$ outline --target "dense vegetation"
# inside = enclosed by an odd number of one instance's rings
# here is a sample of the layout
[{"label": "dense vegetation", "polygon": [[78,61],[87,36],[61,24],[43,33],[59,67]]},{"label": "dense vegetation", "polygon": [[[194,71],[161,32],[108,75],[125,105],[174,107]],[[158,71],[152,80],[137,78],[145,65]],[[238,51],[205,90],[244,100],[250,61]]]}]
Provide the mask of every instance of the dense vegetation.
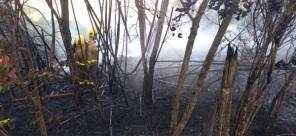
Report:
[{"label": "dense vegetation", "polygon": [[[87,11],[85,16],[91,25],[88,36],[77,18],[80,9],[75,8],[75,0],[48,0],[42,1],[50,10],[50,14],[41,21],[34,21],[27,10],[31,8],[41,15],[41,9],[31,7],[25,1],[15,0],[0,0],[0,136],[29,134],[45,136],[52,135],[138,135],[169,135],[173,136],[188,135],[230,136],[261,135],[271,135],[290,132],[273,130],[278,117],[282,114],[295,114],[282,109],[287,102],[295,103],[295,86],[296,66],[295,39],[296,2],[292,0],[184,0],[176,1],[180,6],[171,8],[170,0],[132,0],[99,0],[95,2],[87,0],[82,1]],[[193,48],[200,48],[200,41],[196,40],[198,35],[204,35],[200,31],[204,19],[214,23],[217,28],[204,59],[200,61],[192,60]],[[183,60],[163,61],[159,59],[162,54],[166,54],[162,47],[173,37],[186,39]],[[128,50],[134,46],[140,46],[138,51],[142,56],[131,58]],[[290,120],[282,121],[291,127],[291,134],[295,131],[296,116]],[[180,28],[185,25],[191,25],[188,36]],[[238,26],[236,31],[228,31],[231,24]],[[81,128],[73,122],[80,119],[82,123]],[[195,133],[190,133],[192,129],[202,128]],[[136,20],[131,19],[132,13],[137,14]],[[88,124],[92,124],[82,130],[76,131]],[[200,114],[208,119],[198,119]],[[290,111],[295,110],[295,106],[289,107]],[[192,70],[193,63],[199,63]],[[33,128],[35,124],[38,128],[38,132]],[[208,92],[213,92],[214,96],[210,96]],[[217,58],[219,54],[226,57]],[[130,45],[131,42],[138,42],[134,45]],[[165,63],[171,63],[174,67],[170,66]],[[210,103],[208,107],[204,103]],[[149,126],[145,128],[140,125]]]}]

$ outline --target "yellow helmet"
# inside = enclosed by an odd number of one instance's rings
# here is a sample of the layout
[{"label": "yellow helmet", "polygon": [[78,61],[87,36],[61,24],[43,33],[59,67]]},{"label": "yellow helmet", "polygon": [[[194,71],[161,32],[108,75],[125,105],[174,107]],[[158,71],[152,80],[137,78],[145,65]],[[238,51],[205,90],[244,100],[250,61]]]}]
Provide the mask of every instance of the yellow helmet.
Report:
[{"label": "yellow helmet", "polygon": [[90,38],[95,38],[96,32],[96,30],[94,29],[90,29],[88,32],[89,39]]},{"label": "yellow helmet", "polygon": [[79,35],[81,36],[76,36],[74,39],[74,44],[79,45],[85,45],[86,44],[84,36]]}]

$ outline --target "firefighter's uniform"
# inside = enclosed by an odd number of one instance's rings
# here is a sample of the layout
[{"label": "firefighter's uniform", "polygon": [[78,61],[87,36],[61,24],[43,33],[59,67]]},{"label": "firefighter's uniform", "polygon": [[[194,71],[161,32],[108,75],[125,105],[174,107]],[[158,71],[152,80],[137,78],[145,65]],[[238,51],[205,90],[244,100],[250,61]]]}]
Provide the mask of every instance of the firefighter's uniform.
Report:
[{"label": "firefighter's uniform", "polygon": [[[78,70],[77,72],[79,80],[78,83],[80,87],[93,86],[94,84],[95,86],[94,81],[95,76],[96,68],[98,53],[98,49],[95,40],[96,34],[95,36],[95,31],[91,30],[88,35],[89,35],[89,38],[87,42],[83,36],[76,36],[74,40],[74,50],[75,62],[77,66]],[[82,91],[79,91],[79,93],[82,93]],[[79,101],[81,101],[81,99],[82,98],[77,98],[80,99]],[[77,96],[80,97],[82,96]]]},{"label": "firefighter's uniform", "polygon": [[97,62],[97,48],[95,44],[90,40],[87,42],[86,42],[84,37],[82,36],[76,36],[75,39],[74,43],[75,61],[78,67],[79,73],[79,77],[80,79],[79,84],[82,85],[94,85],[94,84],[91,78],[93,78],[90,76],[94,75],[93,70]]},{"label": "firefighter's uniform", "polygon": [[0,132],[2,128],[2,131],[6,132],[7,131],[11,129],[15,128],[14,119],[7,118],[3,119],[0,119]]}]

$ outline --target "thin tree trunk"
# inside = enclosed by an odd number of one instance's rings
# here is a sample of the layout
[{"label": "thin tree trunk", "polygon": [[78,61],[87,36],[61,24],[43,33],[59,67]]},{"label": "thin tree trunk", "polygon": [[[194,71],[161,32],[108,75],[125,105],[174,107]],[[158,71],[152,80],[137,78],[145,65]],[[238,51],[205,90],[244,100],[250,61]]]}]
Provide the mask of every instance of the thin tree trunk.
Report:
[{"label": "thin tree trunk", "polygon": [[[67,56],[68,65],[70,69],[71,75],[70,79],[71,79],[73,83],[76,84],[77,80],[78,76],[79,77],[75,71],[77,68],[74,61],[74,56],[72,47],[71,42],[71,34],[69,26],[69,1],[67,0],[60,0],[61,10],[61,17],[58,22],[59,22],[59,26],[60,28],[61,34],[66,52]],[[77,90],[79,89],[75,87],[74,90],[75,95],[73,96],[75,97],[74,99],[76,104],[80,104],[82,102],[80,90]],[[77,85],[73,85],[75,86]]]},{"label": "thin tree trunk", "polygon": [[[23,80],[21,80],[21,82],[19,86],[20,88],[20,90],[22,90],[25,92],[27,99],[28,102],[33,105],[35,112],[35,119],[37,123],[37,125],[40,131],[40,135],[43,136],[47,136],[47,129],[42,110],[41,100],[41,96],[38,94],[39,90],[37,82],[38,79],[33,75],[36,74],[36,71],[34,70],[32,56],[31,52],[27,50],[22,50],[25,51],[26,55],[25,55],[28,61],[29,71],[28,75],[29,79],[28,80],[32,82],[33,91],[29,91],[28,87],[24,85]],[[20,76],[21,75],[18,75],[18,79],[21,79]],[[16,68],[20,70],[20,68],[18,67]]]},{"label": "thin tree trunk", "polygon": [[199,26],[200,21],[207,7],[209,0],[203,0],[195,17],[193,20],[190,33],[188,39],[182,65],[181,67],[181,71],[178,78],[176,88],[176,94],[173,100],[171,116],[170,128],[171,134],[177,125],[178,121],[179,110],[180,104],[180,100],[182,93],[186,77],[186,72],[188,71],[188,67],[191,54],[192,54],[192,50],[197,34]]},{"label": "thin tree trunk", "polygon": [[[263,104],[263,99],[265,98],[272,79],[271,75],[273,70],[273,63],[275,62],[277,50],[280,46],[279,44],[283,37],[283,36],[287,29],[289,24],[295,16],[294,12],[296,9],[296,4],[291,1],[288,2],[291,3],[286,5],[285,10],[279,18],[277,24],[271,25],[274,22],[271,18],[270,13],[268,13],[267,20],[267,36],[263,44],[263,48],[259,51],[260,55],[256,61],[256,64],[248,80],[247,86],[241,99],[241,100],[237,114],[237,118],[235,122],[236,123],[234,135],[238,136],[242,136],[246,135],[247,131],[252,123],[257,112]],[[272,40],[273,40],[272,48],[271,53],[271,58],[269,61],[265,59],[265,55],[268,49],[269,45]],[[265,75],[267,78],[262,80],[258,86],[254,86],[255,81],[259,79],[260,77]],[[265,62],[269,62],[270,66],[269,71],[264,73]],[[254,90],[254,93],[251,91]]]},{"label": "thin tree trunk", "polygon": [[[206,76],[214,59],[215,54],[227,29],[232,19],[233,13],[234,12],[230,12],[230,13],[226,15],[222,22],[221,26],[219,28],[218,32],[217,32],[213,42],[204,62],[204,63],[200,71],[193,88],[193,92],[185,111],[181,119],[175,128],[172,132],[172,136],[177,136],[181,135],[182,132],[191,117],[193,110],[194,110],[201,92]],[[233,11],[237,6],[239,2],[239,0],[234,0],[231,8],[230,11]]]},{"label": "thin tree trunk", "polygon": [[150,57],[148,74],[146,75],[145,73],[144,78],[143,88],[144,96],[145,96],[144,99],[145,104],[150,105],[153,103],[152,97],[153,85],[154,72],[155,66],[157,59],[157,55],[159,48],[160,42],[162,35],[163,27],[169,3],[169,0],[163,0],[161,6],[159,19],[157,23],[157,31],[155,37],[155,39],[151,55]]},{"label": "thin tree trunk", "polygon": [[[18,26],[18,22],[15,21],[19,19],[14,18],[17,17],[16,14],[12,14],[11,18],[6,20],[7,22],[7,24],[11,25],[9,26],[12,30],[11,39],[11,41],[9,41],[12,46],[12,48],[13,54],[12,52],[13,58],[14,63],[15,61],[16,66],[15,66],[17,73],[17,87],[18,87],[23,91],[26,96],[29,103],[34,107],[35,111],[35,118],[37,121],[37,126],[39,127],[40,135],[43,136],[47,136],[47,130],[43,115],[42,110],[42,105],[41,105],[39,97],[37,97],[38,91],[36,88],[33,91],[33,93],[36,94],[36,100],[34,100],[34,99],[28,88],[24,85],[25,82],[20,74],[21,69],[20,66],[20,61],[18,55],[18,51],[19,39],[17,38],[17,34],[19,30]],[[26,50],[26,56],[28,56],[29,64],[29,70],[32,71],[33,71],[34,66],[33,65],[32,56],[29,51]],[[16,7],[21,5],[20,4],[19,1],[16,3]],[[31,75],[27,74],[30,76],[33,76]],[[14,11],[17,12],[18,14],[18,11]]]},{"label": "thin tree trunk", "polygon": [[225,63],[222,81],[222,87],[220,91],[220,93],[218,97],[217,108],[215,117],[216,119],[213,135],[214,136],[229,136],[230,134],[230,121],[231,113],[232,93],[232,89],[235,76],[237,69],[237,48],[235,52],[234,53],[234,49],[229,45],[228,48],[227,57]]},{"label": "thin tree trunk", "polygon": [[8,134],[3,128],[3,131],[1,125],[0,128],[0,136],[10,136]]},{"label": "thin tree trunk", "polygon": [[[61,34],[66,51],[67,55],[67,59],[70,63],[73,62],[73,51],[71,43],[71,33],[69,27],[69,5],[68,0],[60,0],[61,8],[61,15],[62,13],[59,23]],[[71,68],[72,65],[70,65],[70,68]]]},{"label": "thin tree trunk", "polygon": [[139,29],[140,31],[140,38],[141,52],[142,62],[144,73],[143,90],[144,99],[144,103],[149,105],[152,101],[146,98],[152,97],[152,94],[150,97],[148,93],[146,94],[144,87],[146,86],[146,81],[148,78],[148,69],[146,55],[145,38],[146,40],[146,24],[145,17],[144,2],[143,0],[135,0],[135,3],[138,10]]},{"label": "thin tree trunk", "polygon": [[294,70],[289,76],[287,80],[283,86],[282,86],[280,90],[274,98],[272,102],[272,104],[268,114],[268,120],[267,129],[269,129],[272,125],[272,124],[276,119],[280,111],[284,98],[285,95],[290,84],[293,82],[296,75],[296,71]]},{"label": "thin tree trunk", "polygon": [[42,110],[42,106],[40,102],[40,97],[37,97],[36,95],[35,104],[36,102],[36,107],[35,116],[37,123],[38,126],[40,131],[40,135],[42,136],[46,136],[48,135],[47,133],[47,129],[46,124],[44,118],[44,116]]},{"label": "thin tree trunk", "polygon": [[[269,45],[272,39],[271,35],[272,29],[271,23],[272,25],[272,19],[269,13],[265,19],[266,20],[264,25],[265,27],[264,39],[262,45],[261,49],[257,52],[258,56],[254,61],[255,64],[250,73],[245,90],[242,96],[241,96],[235,120],[236,125],[235,128],[235,135],[240,136],[244,135],[246,132],[248,127],[245,125],[249,124],[245,121],[247,121],[247,117],[245,116],[251,116],[251,113],[247,112],[247,109],[248,111],[251,104],[249,103],[251,103],[249,98],[257,79],[262,75],[263,68],[265,67],[265,63],[262,63],[266,60],[265,55],[267,51]],[[260,83],[264,85],[265,82]],[[259,46],[261,45],[256,45]],[[257,105],[252,105],[255,106]]]},{"label": "thin tree trunk", "polygon": [[[53,67],[55,58],[55,43],[56,39],[55,30],[54,13],[52,9],[51,14],[52,28],[52,38],[50,52],[50,67]],[[51,2],[51,6],[53,6],[53,0],[49,1]]]}]

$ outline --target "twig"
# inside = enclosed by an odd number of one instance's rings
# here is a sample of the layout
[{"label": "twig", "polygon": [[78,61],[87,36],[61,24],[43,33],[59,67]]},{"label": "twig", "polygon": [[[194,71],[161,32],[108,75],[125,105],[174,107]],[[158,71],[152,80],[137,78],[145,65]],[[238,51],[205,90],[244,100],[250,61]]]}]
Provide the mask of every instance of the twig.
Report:
[{"label": "twig", "polygon": [[[72,93],[63,93],[59,94],[51,95],[44,96],[44,99],[57,98],[64,97],[72,95],[74,95],[74,93],[70,92]],[[26,98],[17,98],[19,99],[14,99],[13,102],[24,101],[28,99]],[[84,94],[90,93],[92,91],[90,90],[86,91],[85,90]],[[108,87],[108,85],[104,86],[103,86],[98,89],[102,89]],[[35,98],[34,96],[33,98]]]},{"label": "twig", "polygon": [[113,134],[112,129],[112,108],[111,106],[110,113],[110,120],[109,124],[110,136],[114,135]]}]

